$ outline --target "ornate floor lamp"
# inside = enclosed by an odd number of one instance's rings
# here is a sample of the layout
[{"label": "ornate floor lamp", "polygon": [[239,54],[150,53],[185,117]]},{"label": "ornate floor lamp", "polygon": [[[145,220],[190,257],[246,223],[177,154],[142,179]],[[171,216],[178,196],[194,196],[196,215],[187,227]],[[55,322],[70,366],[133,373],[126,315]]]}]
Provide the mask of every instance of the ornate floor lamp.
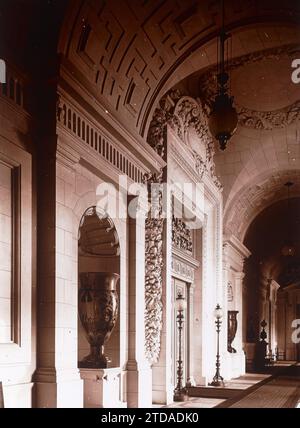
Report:
[{"label": "ornate floor lamp", "polygon": [[218,303],[217,305],[214,312],[214,313],[216,321],[215,320],[217,335],[217,345],[216,366],[216,372],[212,382],[208,385],[213,386],[225,386],[223,378],[220,373],[220,362],[219,343],[219,339],[220,329],[222,321],[223,313],[222,309]]},{"label": "ornate floor lamp", "polygon": [[188,397],[186,390],[183,386],[183,371],[182,348],[182,334],[184,318],[184,311],[187,305],[183,296],[180,291],[177,296],[175,306],[177,314],[178,336],[178,349],[177,372],[177,383],[176,387],[174,391],[174,398],[173,396],[174,401],[187,401]]}]

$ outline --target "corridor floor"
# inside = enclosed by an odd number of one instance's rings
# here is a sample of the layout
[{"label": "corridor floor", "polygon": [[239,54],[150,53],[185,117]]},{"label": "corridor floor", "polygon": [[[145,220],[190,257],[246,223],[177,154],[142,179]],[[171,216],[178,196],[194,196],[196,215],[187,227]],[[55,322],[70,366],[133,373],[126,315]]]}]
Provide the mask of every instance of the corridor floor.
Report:
[{"label": "corridor floor", "polygon": [[292,377],[279,376],[256,390],[234,404],[227,407],[236,408],[295,408],[300,398],[300,377],[296,378]]},{"label": "corridor floor", "polygon": [[230,381],[226,386],[230,388],[240,389],[241,393],[230,399],[223,399],[198,397],[190,397],[188,401],[183,403],[174,404],[168,407],[197,408],[210,408],[214,407],[223,408],[296,408],[300,402],[300,362],[299,364],[283,368],[276,375],[248,374],[237,379]]}]

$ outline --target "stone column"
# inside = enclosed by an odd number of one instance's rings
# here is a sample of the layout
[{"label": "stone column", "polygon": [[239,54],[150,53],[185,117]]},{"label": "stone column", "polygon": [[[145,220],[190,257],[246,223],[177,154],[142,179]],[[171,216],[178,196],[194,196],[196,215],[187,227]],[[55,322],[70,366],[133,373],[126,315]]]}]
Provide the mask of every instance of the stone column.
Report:
[{"label": "stone column", "polygon": [[172,270],[171,266],[172,260],[172,226],[171,205],[171,198],[167,197],[166,200],[166,205],[165,207],[166,213],[169,213],[164,221],[163,236],[163,264],[162,287],[162,329],[160,339],[160,351],[159,360],[152,365],[153,381],[153,402],[157,404],[170,404],[173,400],[172,377],[172,293],[172,285],[171,281],[172,277]]},{"label": "stone column", "polygon": [[43,142],[45,146],[39,158],[40,168],[38,198],[38,224],[39,228],[38,245],[38,345],[37,368],[34,379],[36,383],[36,407],[83,407],[83,386],[77,366],[77,268],[77,246],[73,244],[73,210],[67,206],[65,195],[65,185],[69,183],[71,187],[75,180],[74,166],[79,159],[76,153],[70,149],[67,153],[54,137],[51,141]]},{"label": "stone column", "polygon": [[[223,256],[224,280],[227,288],[229,279],[232,283],[233,289],[233,300],[230,304],[230,309],[238,311],[237,318],[238,323],[236,336],[233,342],[233,347],[238,352],[234,353],[227,353],[227,364],[228,376],[229,378],[241,376],[245,371],[245,353],[243,347],[243,281],[244,275],[243,268],[245,259],[249,257],[251,253],[249,251],[233,234],[229,239],[225,240],[223,248]],[[251,352],[248,348],[249,355]]]},{"label": "stone column", "polygon": [[226,379],[232,378],[231,371],[231,354],[228,353],[228,312],[229,308],[228,299],[228,285],[230,274],[230,264],[224,260],[223,265],[223,277],[224,291],[225,295],[221,297],[223,297],[221,306],[223,310],[223,317],[221,327],[220,337],[222,338],[222,345],[223,343],[222,350],[222,376]]},{"label": "stone column", "polygon": [[145,212],[138,208],[135,219],[129,216],[128,222],[129,224],[129,250],[128,254],[129,274],[129,324],[128,347],[127,378],[127,403],[128,407],[136,408],[141,407],[152,407],[152,375],[150,366],[145,357]]},{"label": "stone column", "polygon": [[[223,300],[222,291],[217,279],[217,264],[215,250],[216,227],[214,211],[212,209],[205,217],[205,221],[203,227],[203,256],[202,260],[203,266],[202,306],[202,318],[201,322],[202,336],[202,375],[201,384],[207,385],[212,380],[216,370],[216,359],[217,337],[214,314],[214,310],[218,302],[223,308]],[[223,321],[222,323],[220,337],[221,372],[224,373],[225,363],[224,358],[224,333],[225,329]]]},{"label": "stone column", "polygon": [[236,304],[235,308],[240,312],[237,314],[238,324],[237,331],[235,340],[236,348],[237,352],[243,352],[243,280],[245,276],[244,272],[237,272],[234,274],[235,280],[235,286]]},{"label": "stone column", "polygon": [[236,298],[235,303],[235,310],[238,310],[239,312],[237,315],[237,329],[236,336],[234,342],[234,347],[236,350],[236,363],[233,368],[233,376],[236,377],[241,375],[245,373],[246,367],[246,358],[245,353],[243,347],[243,280],[245,275],[244,272],[234,272],[235,284],[235,294]]},{"label": "stone column", "polygon": [[275,355],[277,344],[277,323],[276,319],[277,307],[277,293],[280,286],[276,281],[272,280],[270,286],[270,294],[269,298],[270,302],[270,321],[269,319],[270,327],[270,342],[269,347],[271,351],[272,349],[272,354]]}]

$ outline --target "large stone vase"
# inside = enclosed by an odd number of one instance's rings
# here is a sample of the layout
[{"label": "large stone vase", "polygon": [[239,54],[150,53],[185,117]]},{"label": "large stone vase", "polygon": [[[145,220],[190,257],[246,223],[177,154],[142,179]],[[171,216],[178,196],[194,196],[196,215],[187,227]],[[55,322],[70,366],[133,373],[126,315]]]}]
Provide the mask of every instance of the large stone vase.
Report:
[{"label": "large stone vase", "polygon": [[232,347],[232,343],[234,340],[236,335],[238,323],[237,320],[237,315],[239,311],[228,311],[228,352],[231,353],[236,353],[236,350]]},{"label": "large stone vase", "polygon": [[79,367],[84,368],[107,368],[108,364],[108,360],[104,353],[104,346],[111,334],[116,324],[118,312],[118,298],[116,289],[116,285],[120,275],[113,273],[99,273],[87,272],[79,274],[80,287],[79,290],[79,299],[78,306],[80,319],[85,332],[86,337],[90,345],[90,354],[79,363]]}]

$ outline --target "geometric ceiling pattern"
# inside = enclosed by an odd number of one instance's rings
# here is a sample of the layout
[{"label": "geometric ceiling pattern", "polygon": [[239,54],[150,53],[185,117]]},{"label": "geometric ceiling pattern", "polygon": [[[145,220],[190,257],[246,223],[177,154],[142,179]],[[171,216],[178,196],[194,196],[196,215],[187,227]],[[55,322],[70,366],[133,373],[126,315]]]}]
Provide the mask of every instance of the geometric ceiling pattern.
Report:
[{"label": "geometric ceiling pattern", "polygon": [[[62,67],[68,70],[73,79],[86,87],[85,96],[91,97],[91,103],[102,114],[105,108],[110,123],[117,123],[128,131],[137,141],[146,139],[149,125],[158,102],[165,93],[175,85],[184,85],[183,92],[195,98],[199,97],[199,74],[196,79],[193,74],[201,73],[216,63],[216,35],[220,27],[219,3],[214,0],[153,0],[149,1],[129,0],[120,2],[92,0],[87,1],[73,0],[65,19],[58,49],[62,56]],[[240,126],[224,153],[217,151],[215,158],[216,170],[224,189],[225,227],[229,230],[234,230],[242,237],[244,228],[258,212],[277,198],[284,197],[280,192],[289,171],[293,171],[292,181],[298,182],[300,166],[300,132],[298,120],[291,123],[280,124],[274,128]],[[300,3],[293,0],[280,1],[258,0],[246,0],[242,2],[226,0],[226,22],[233,35],[233,58],[299,41],[299,30],[294,29],[300,19]],[[239,108],[267,113],[286,107],[300,99],[293,91],[289,74],[281,72],[288,69],[288,57],[272,58],[254,65],[250,62],[244,67],[237,68],[233,71],[232,84]]]},{"label": "geometric ceiling pattern", "polygon": [[[107,109],[108,113],[136,135],[145,137],[152,114],[169,80],[176,76],[178,68],[192,55],[215,37],[220,25],[219,2],[212,0],[155,0],[147,1],[135,0],[116,2],[94,0],[84,1],[75,0],[71,2],[69,12],[66,16],[59,44],[59,53],[63,54],[65,66],[69,66],[72,75],[80,77],[81,82],[85,82],[97,104]],[[296,23],[300,16],[300,4],[292,0],[286,0],[283,7],[282,2],[263,0],[246,0],[240,4],[234,0],[227,0],[226,5],[226,22],[232,30],[243,25],[274,21]]]}]

